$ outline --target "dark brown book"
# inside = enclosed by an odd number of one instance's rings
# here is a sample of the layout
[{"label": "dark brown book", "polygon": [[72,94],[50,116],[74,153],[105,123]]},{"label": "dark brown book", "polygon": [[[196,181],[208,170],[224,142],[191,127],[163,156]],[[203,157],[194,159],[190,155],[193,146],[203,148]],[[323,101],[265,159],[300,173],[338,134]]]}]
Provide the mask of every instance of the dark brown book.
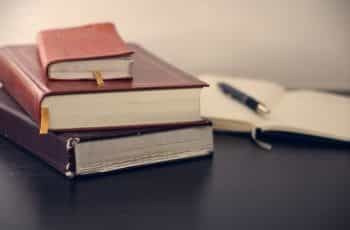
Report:
[{"label": "dark brown book", "polygon": [[38,124],[43,125],[42,113],[48,121],[48,130],[105,129],[119,127],[134,127],[191,122],[200,120],[199,103],[200,89],[207,84],[164,62],[137,45],[129,44],[129,46],[134,53],[133,80],[114,80],[106,81],[104,87],[98,87],[95,82],[79,80],[66,82],[67,81],[48,80],[40,64],[37,47],[33,45],[13,46],[5,47],[0,49],[0,78],[6,90],[31,117]]},{"label": "dark brown book", "polygon": [[99,71],[104,79],[108,79],[131,78],[130,72],[132,61],[130,56],[132,52],[123,40],[112,23],[97,23],[82,26],[67,28],[42,30],[38,33],[37,40],[40,58],[42,66],[49,78],[60,80],[89,79],[94,79],[93,73]]},{"label": "dark brown book", "polygon": [[58,133],[50,132],[46,135],[39,135],[37,125],[4,90],[0,88],[0,134],[22,147],[30,151],[35,155],[62,173],[69,177],[80,175],[97,173],[138,166],[208,155],[213,151],[212,133],[211,124],[207,121],[199,121],[191,124],[179,126],[169,126],[142,128],[120,129],[100,131],[72,132]]}]

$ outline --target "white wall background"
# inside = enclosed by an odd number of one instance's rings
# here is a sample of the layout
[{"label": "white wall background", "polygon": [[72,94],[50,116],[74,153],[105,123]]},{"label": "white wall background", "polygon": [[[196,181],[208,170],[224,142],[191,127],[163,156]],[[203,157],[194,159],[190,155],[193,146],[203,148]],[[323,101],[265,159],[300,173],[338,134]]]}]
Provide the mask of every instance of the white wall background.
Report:
[{"label": "white wall background", "polygon": [[72,1],[56,0],[52,1],[28,0],[0,0],[0,45],[34,42],[37,31],[44,28],[70,26],[99,21],[111,21],[115,23],[125,40],[134,41],[141,44],[154,53],[188,72],[195,74],[211,72],[220,74],[237,75],[273,80],[291,87],[298,87],[340,89],[350,90],[350,1],[344,0],[192,0],[146,0],[130,1],[108,0],[80,0]]}]

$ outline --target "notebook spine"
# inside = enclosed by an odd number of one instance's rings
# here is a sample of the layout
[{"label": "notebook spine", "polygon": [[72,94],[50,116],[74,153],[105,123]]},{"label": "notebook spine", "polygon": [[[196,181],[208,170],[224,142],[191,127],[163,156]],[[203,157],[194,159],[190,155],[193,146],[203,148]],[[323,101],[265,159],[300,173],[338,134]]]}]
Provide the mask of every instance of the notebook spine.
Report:
[{"label": "notebook spine", "polygon": [[41,98],[43,97],[44,93],[32,80],[31,78],[25,76],[26,73],[16,65],[14,61],[9,61],[9,59],[15,59],[10,54],[6,55],[6,46],[1,53],[3,53],[0,57],[0,69],[1,71],[0,80],[6,90],[15,100],[32,118],[38,124],[40,120],[39,107],[40,109]]}]

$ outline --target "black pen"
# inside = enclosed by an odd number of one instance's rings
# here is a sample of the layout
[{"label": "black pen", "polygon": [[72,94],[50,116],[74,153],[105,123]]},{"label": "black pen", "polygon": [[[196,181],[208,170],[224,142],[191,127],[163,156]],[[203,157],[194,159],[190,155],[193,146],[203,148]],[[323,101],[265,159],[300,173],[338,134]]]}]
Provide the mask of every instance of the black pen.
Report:
[{"label": "black pen", "polygon": [[252,97],[229,85],[225,83],[221,82],[219,82],[218,85],[221,90],[223,93],[228,95],[232,98],[236,99],[239,102],[245,105],[257,113],[262,114],[268,114],[270,111],[266,105],[258,101]]}]

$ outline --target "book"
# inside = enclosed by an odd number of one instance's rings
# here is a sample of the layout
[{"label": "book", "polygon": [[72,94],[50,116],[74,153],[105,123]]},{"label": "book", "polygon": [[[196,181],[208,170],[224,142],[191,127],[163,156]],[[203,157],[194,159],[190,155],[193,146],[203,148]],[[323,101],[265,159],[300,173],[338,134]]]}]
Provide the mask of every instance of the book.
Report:
[{"label": "book", "polygon": [[61,80],[94,79],[97,71],[104,80],[111,79],[131,78],[131,68],[133,61],[131,57],[132,52],[123,40],[112,23],[98,23],[81,26],[68,28],[43,30],[39,32],[37,36],[38,51],[42,66],[50,79]]},{"label": "book", "polygon": [[210,155],[213,151],[213,145],[212,128],[210,122],[204,120],[185,125],[136,128],[122,129],[86,131],[82,132],[66,132],[60,133],[50,132],[46,135],[39,135],[38,131],[39,127],[4,90],[0,88],[0,135],[5,137],[16,144],[28,150],[38,157],[63,174],[70,178],[81,175],[100,173],[127,168],[177,160]]},{"label": "book", "polygon": [[166,63],[135,44],[128,44],[134,52],[133,80],[116,80],[106,81],[104,87],[98,87],[93,81],[72,81],[68,84],[64,81],[58,81],[48,80],[41,67],[37,52],[37,47],[32,45],[8,46],[0,49],[0,79],[3,83],[5,89],[42,129],[43,133],[48,130],[63,131],[85,129],[106,129],[129,126],[149,126],[161,124],[183,123],[201,120],[200,113],[199,98],[202,87],[207,86],[205,83]]},{"label": "book", "polygon": [[[256,130],[262,134],[270,132],[279,132],[293,134],[298,134],[313,137],[317,137],[350,143],[350,98],[329,93],[303,89],[289,90],[278,84],[267,81],[234,77],[207,75],[203,75],[198,77],[211,85],[203,91],[201,97],[201,112],[204,117],[210,119],[213,123],[214,129],[226,131],[251,132],[253,137],[256,138]],[[218,87],[218,82],[223,82],[228,84],[267,105],[271,112],[266,115],[261,115],[256,113],[246,106],[224,94]]]}]

